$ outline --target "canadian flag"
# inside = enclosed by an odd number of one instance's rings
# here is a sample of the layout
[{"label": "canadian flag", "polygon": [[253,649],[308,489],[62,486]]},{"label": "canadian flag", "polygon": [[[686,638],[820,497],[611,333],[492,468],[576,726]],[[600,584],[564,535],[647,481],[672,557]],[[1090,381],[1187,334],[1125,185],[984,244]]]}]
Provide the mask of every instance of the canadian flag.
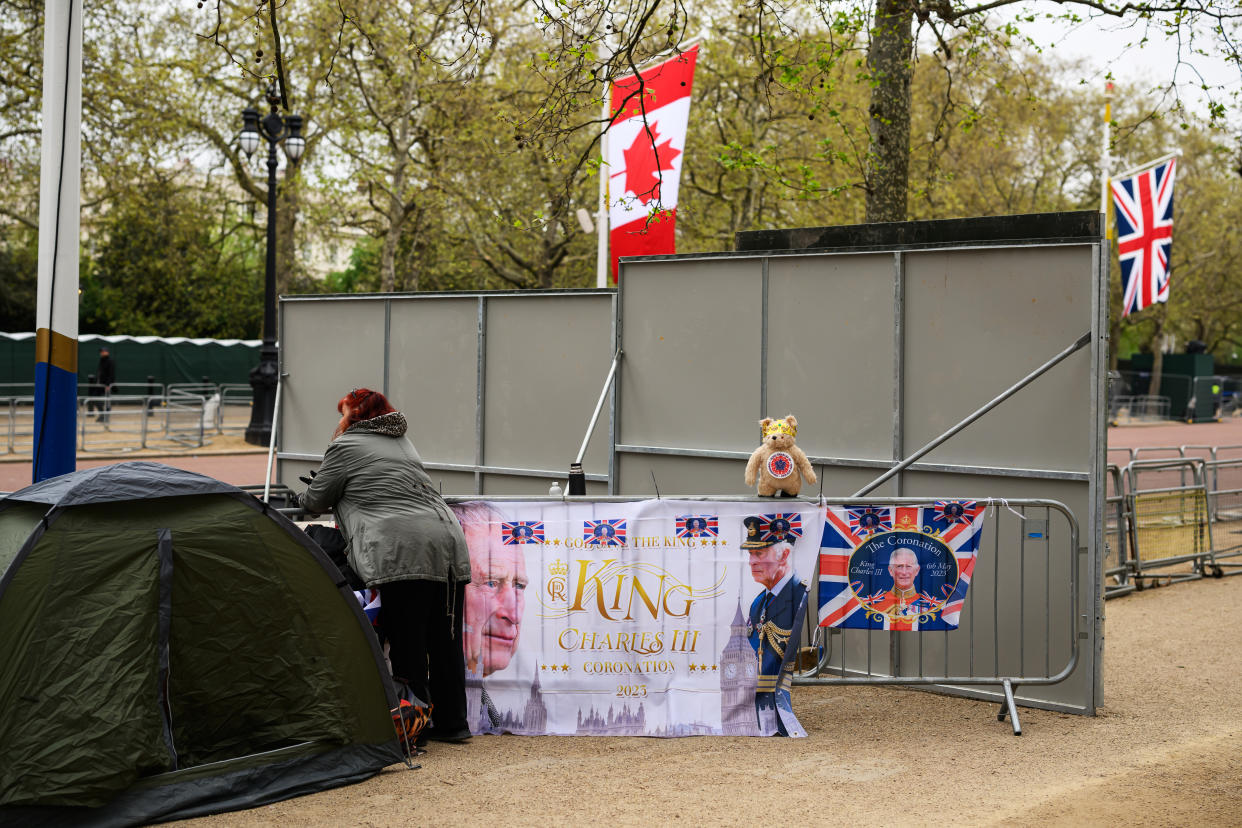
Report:
[{"label": "canadian flag", "polygon": [[612,279],[617,282],[619,256],[675,253],[674,229],[680,176],[687,131],[693,77],[698,45],[640,73],[616,81],[612,88],[610,109],[612,118],[607,133],[609,176],[609,212]]}]

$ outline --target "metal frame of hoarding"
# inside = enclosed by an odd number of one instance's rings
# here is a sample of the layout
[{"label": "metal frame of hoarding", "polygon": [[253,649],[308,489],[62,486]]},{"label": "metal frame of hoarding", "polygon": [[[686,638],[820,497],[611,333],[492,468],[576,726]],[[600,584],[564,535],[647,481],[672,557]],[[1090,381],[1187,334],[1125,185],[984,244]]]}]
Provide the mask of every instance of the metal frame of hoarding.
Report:
[{"label": "metal frame of hoarding", "polygon": [[[287,303],[338,301],[384,302],[383,360],[383,392],[389,396],[392,340],[392,302],[397,301],[437,301],[475,298],[477,305],[476,407],[474,428],[475,454],[473,463],[453,463],[425,461],[424,466],[430,470],[473,474],[476,494],[482,494],[484,475],[564,479],[566,469],[530,468],[489,465],[483,462],[485,452],[487,348],[489,301],[498,298],[536,299],[550,297],[609,296],[613,310],[609,342],[616,342],[617,310],[616,288],[599,289],[484,291],[449,291],[430,293],[352,294],[341,295],[283,296],[280,302],[280,329],[284,331]],[[276,460],[321,462],[323,453],[286,451],[277,421]],[[608,452],[608,473],[587,473],[584,479],[595,482],[608,482],[613,476],[614,453]],[[613,363],[601,394],[601,402],[607,395],[619,354],[614,354]],[[616,409],[614,404],[609,407],[609,447],[614,443],[613,421]],[[582,443],[585,447],[594,431],[599,413],[598,407]],[[286,369],[282,351],[281,371],[284,376]]]},{"label": "metal frame of hoarding", "polygon": [[[805,250],[774,250],[646,257],[621,261],[620,289],[574,291],[417,294],[427,301],[475,296],[478,302],[479,341],[477,374],[479,405],[474,431],[476,442],[474,463],[426,463],[430,470],[473,473],[476,494],[482,494],[486,475],[564,479],[564,469],[519,468],[484,465],[484,430],[487,317],[487,302],[490,297],[609,294],[613,308],[609,351],[615,363],[624,346],[626,270],[647,260],[674,259],[708,264],[726,260],[750,259],[762,270],[762,302],[765,309],[769,303],[768,262],[781,257],[883,255],[891,257],[892,301],[897,312],[905,308],[907,260],[925,252],[995,251],[1064,248],[1087,249],[1090,257],[1090,362],[1086,372],[1090,390],[1086,406],[1091,424],[1086,464],[1063,468],[1024,468],[1014,464],[989,466],[976,463],[910,462],[906,471],[1085,483],[1088,507],[1082,536],[1086,545],[1079,553],[1091,551],[1090,566],[1084,569],[1086,580],[1102,594],[1105,441],[1104,430],[1106,403],[1103,380],[1106,370],[1107,297],[1105,280],[1107,248],[1098,232],[1098,215],[1089,229],[1076,213],[1061,237],[1024,238],[1023,233],[995,240],[962,242],[874,244]],[[619,443],[624,372],[615,372],[616,381],[606,384],[602,396],[610,394],[607,448],[607,474],[587,474],[587,481],[608,483],[608,495],[620,495],[621,458],[633,454],[746,461],[752,449],[727,450]],[[905,313],[898,313],[894,327],[892,454],[886,448],[872,457],[810,456],[811,462],[820,466],[873,470],[877,474],[887,473],[907,459],[903,444],[904,408],[902,396],[906,373],[903,350]],[[1072,704],[1030,702],[1038,705],[1091,714],[1100,703],[1103,604],[1101,595],[1092,605],[1079,608],[1092,637],[1091,675],[1085,677],[1086,695],[1076,696]],[[766,410],[769,391],[769,335],[767,313],[763,314],[757,395]],[[281,303],[281,325],[284,330],[286,306],[290,301],[399,301],[409,295],[392,294],[381,296],[284,297]],[[317,462],[323,455],[318,452],[291,452],[282,435],[277,456],[281,460]],[[384,341],[385,392],[391,351],[390,305],[386,303]],[[903,474],[894,480],[896,495],[903,494]],[[901,645],[894,639],[892,652],[899,656]],[[595,395],[598,384],[588,391]]]},{"label": "metal frame of hoarding", "polygon": [[[1087,482],[1090,507],[1087,524],[1088,550],[1093,551],[1089,573],[1093,597],[1093,699],[1082,712],[1093,714],[1102,694],[1104,528],[1107,394],[1105,386],[1107,350],[1106,341],[1108,309],[1106,280],[1108,248],[1098,237],[1035,238],[1026,243],[1004,240],[992,242],[891,244],[787,250],[756,250],[710,254],[686,254],[620,260],[615,347],[619,351],[624,348],[625,271],[628,262],[671,260],[683,261],[760,260],[763,317],[761,330],[759,402],[762,410],[767,411],[767,399],[769,260],[791,256],[845,256],[884,253],[893,255],[894,369],[893,459],[885,460],[807,455],[812,465],[878,469],[896,478],[897,494],[902,493],[900,470]],[[1065,356],[1088,344],[1091,349],[1089,414],[1091,422],[1089,472],[1058,470],[914,462],[920,454],[905,458],[902,439],[904,408],[901,396],[904,383],[905,256],[924,252],[1044,248],[1093,246],[1091,282],[1091,329],[1023,380],[1012,391],[1055,367]],[[750,451],[691,449],[616,443],[614,438],[610,471],[616,467],[616,457],[622,454],[664,455],[746,461]],[[941,438],[959,431],[1006,395],[1002,396],[949,429]],[[620,389],[614,386],[613,433],[620,433]],[[893,662],[897,664],[901,645],[895,636],[892,643]],[[609,494],[618,493],[615,475],[609,482]]]}]

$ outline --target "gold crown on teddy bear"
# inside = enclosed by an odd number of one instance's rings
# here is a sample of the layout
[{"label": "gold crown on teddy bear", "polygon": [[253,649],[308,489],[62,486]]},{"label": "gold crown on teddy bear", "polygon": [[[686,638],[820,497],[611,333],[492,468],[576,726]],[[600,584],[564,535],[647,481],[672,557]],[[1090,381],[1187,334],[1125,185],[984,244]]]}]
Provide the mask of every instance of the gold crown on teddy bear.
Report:
[{"label": "gold crown on teddy bear", "polygon": [[762,429],[762,436],[765,438],[773,434],[785,434],[791,437],[796,437],[797,427],[782,419],[774,421]]}]

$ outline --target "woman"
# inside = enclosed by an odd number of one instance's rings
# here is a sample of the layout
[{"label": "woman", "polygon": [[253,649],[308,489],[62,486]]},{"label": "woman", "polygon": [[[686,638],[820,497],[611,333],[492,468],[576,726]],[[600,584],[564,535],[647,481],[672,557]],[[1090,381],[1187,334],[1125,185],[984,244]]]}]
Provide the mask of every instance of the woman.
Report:
[{"label": "woman", "polygon": [[463,742],[471,737],[466,718],[462,632],[463,593],[471,571],[467,546],[459,523],[434,488],[411,441],[406,436],[407,420],[379,391],[356,389],[340,400],[337,407],[341,417],[317,474],[299,500],[301,507],[313,513],[333,509],[347,543],[349,562],[368,587],[379,587],[381,602],[380,625],[387,638],[394,680],[407,683],[415,696],[434,705],[432,725],[424,734],[432,740]]}]

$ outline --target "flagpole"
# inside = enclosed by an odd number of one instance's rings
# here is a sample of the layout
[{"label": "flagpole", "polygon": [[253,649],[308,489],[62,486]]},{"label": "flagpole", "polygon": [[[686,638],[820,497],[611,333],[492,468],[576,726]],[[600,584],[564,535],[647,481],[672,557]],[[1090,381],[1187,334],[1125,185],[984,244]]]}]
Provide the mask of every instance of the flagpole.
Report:
[{"label": "flagpole", "polygon": [[601,162],[599,169],[599,193],[596,223],[597,237],[597,288],[604,288],[608,286],[608,245],[610,221],[607,198],[609,178],[608,131],[610,124],[610,84],[604,83],[604,99],[601,118],[605,126],[600,138]]},{"label": "flagpole", "polygon": [[1105,110],[1104,114],[1101,171],[1102,190],[1100,211],[1104,214],[1104,223],[1105,237],[1108,238],[1109,195],[1111,182],[1109,169],[1111,165],[1110,142],[1111,110],[1111,103],[1114,86],[1111,81],[1107,81],[1105,95]]}]

